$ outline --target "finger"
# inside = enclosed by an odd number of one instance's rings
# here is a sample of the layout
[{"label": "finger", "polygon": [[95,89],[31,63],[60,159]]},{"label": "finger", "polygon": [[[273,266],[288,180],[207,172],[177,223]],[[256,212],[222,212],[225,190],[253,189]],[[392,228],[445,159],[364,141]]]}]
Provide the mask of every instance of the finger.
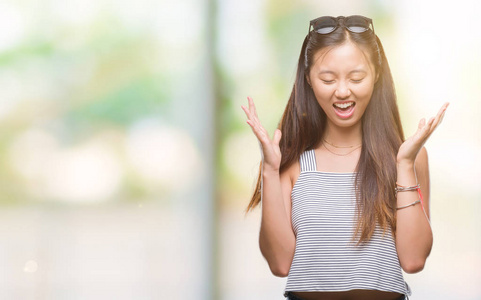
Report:
[{"label": "finger", "polygon": [[248,118],[249,120],[250,118],[250,113],[247,109],[247,108],[241,105],[241,107],[245,113]]},{"label": "finger", "polygon": [[427,119],[423,118],[419,121],[418,126],[418,127],[416,131],[413,136],[416,137],[418,137],[424,135],[424,131],[425,131],[427,126],[426,125],[426,120]]},{"label": "finger", "polygon": [[249,120],[254,121],[255,119],[255,118],[252,114],[250,110],[246,107],[241,105],[241,106],[244,111],[246,115]]},{"label": "finger", "polygon": [[435,130],[442,120],[444,116],[445,112],[445,109],[442,109],[441,115],[437,116],[435,121],[431,127],[431,132]]},{"label": "finger", "polygon": [[422,129],[425,125],[425,118],[422,118],[419,123],[418,126],[418,130]]},{"label": "finger", "polygon": [[254,126],[265,132],[266,135],[268,135],[266,130],[264,128],[260,122],[260,121],[257,117],[253,115],[251,111],[250,111],[245,108],[243,108],[252,124]]},{"label": "finger", "polygon": [[441,123],[444,118],[445,115],[444,111],[438,123],[438,125]]},{"label": "finger", "polygon": [[248,96],[247,99],[248,99],[249,111],[252,116],[254,116],[255,115],[253,110],[254,104],[252,98]]},{"label": "finger", "polygon": [[434,120],[434,118],[430,118],[427,122],[425,118],[422,118],[419,124],[417,132],[415,133],[416,139],[419,139],[424,140],[429,135],[429,131]]},{"label": "finger", "polygon": [[256,118],[258,117],[257,114],[255,105],[253,99],[250,97],[248,97],[250,106],[250,110],[252,113]]},{"label": "finger", "polygon": [[430,134],[434,131],[441,122],[443,120],[446,110],[449,105],[449,102],[446,102],[441,108],[436,117],[436,119],[432,126],[431,127]]},{"label": "finger", "polygon": [[436,122],[434,123],[437,123],[437,119],[438,121],[443,113],[444,113],[445,109],[445,105],[443,105],[439,110],[436,116],[435,115]]},{"label": "finger", "polygon": [[278,146],[282,135],[281,131],[278,129],[276,129],[274,135],[273,141],[276,146]]},{"label": "finger", "polygon": [[448,106],[449,106],[450,103],[448,102],[447,101],[444,105],[443,113],[442,114],[439,122],[440,124],[443,119]]},{"label": "finger", "polygon": [[246,97],[248,98],[249,106],[248,113],[249,111],[250,120],[252,120],[252,121],[260,126],[261,125],[259,120],[258,119],[257,114],[255,110],[255,105],[251,97]]},{"label": "finger", "polygon": [[251,113],[246,107],[242,106],[241,106],[245,113],[247,117],[251,124],[247,123],[253,127],[261,126],[260,125],[260,123],[253,117]]},{"label": "finger", "polygon": [[261,144],[266,144],[270,143],[270,139],[268,134],[266,130],[261,126],[256,124],[256,123],[251,120],[247,120],[246,122],[250,125],[252,130]]},{"label": "finger", "polygon": [[258,124],[252,120],[247,120],[246,122],[250,125],[252,129],[257,136],[264,135],[265,133],[265,132],[262,127],[262,126]]},{"label": "finger", "polygon": [[444,117],[445,113],[445,109],[444,109],[439,119],[437,120],[436,121],[431,127],[428,137],[429,138],[434,131],[441,123]]},{"label": "finger", "polygon": [[439,123],[443,116],[446,109],[449,104],[448,102],[444,104],[443,105],[440,109],[435,117],[430,118],[430,119],[428,123],[428,131],[426,132],[425,133],[424,139],[426,140],[430,137],[433,132],[437,127]]},{"label": "finger", "polygon": [[449,105],[449,102],[445,102],[447,103],[444,103],[438,112],[436,116],[436,119],[434,123],[435,125],[438,124],[439,120],[441,119],[444,114],[446,110]]},{"label": "finger", "polygon": [[436,119],[435,117],[431,117],[427,123],[424,129],[426,130],[424,131],[428,134],[430,133],[432,128],[433,128],[433,125]]},{"label": "finger", "polygon": [[264,141],[262,142],[270,143],[270,139],[269,134],[265,128],[261,125],[260,121],[256,118],[252,119],[250,119],[246,121],[251,127],[252,130],[257,137],[258,139],[262,139]]},{"label": "finger", "polygon": [[261,125],[258,119],[253,115],[251,111],[242,105],[241,106],[241,107],[244,111],[249,120],[251,120],[253,125],[261,126]]}]

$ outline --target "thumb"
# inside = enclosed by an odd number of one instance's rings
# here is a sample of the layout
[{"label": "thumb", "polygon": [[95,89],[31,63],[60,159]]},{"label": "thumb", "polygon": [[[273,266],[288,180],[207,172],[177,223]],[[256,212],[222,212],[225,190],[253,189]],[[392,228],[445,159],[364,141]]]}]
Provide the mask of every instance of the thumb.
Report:
[{"label": "thumb", "polygon": [[279,145],[280,140],[282,135],[281,131],[278,129],[276,129],[274,135],[273,141],[275,145]]},{"label": "thumb", "polygon": [[418,130],[422,129],[425,125],[426,123],[426,122],[425,118],[422,118],[419,123],[418,126]]}]

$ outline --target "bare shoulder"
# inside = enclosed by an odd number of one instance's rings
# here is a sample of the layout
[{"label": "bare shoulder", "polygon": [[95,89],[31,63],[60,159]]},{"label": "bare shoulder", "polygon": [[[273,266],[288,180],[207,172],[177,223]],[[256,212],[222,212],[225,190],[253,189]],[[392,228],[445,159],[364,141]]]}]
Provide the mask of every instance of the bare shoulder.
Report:
[{"label": "bare shoulder", "polygon": [[300,174],[300,164],[298,160],[297,160],[291,164],[286,170],[285,169],[281,175],[282,176],[288,177],[291,184],[291,188],[293,187],[298,178]]}]

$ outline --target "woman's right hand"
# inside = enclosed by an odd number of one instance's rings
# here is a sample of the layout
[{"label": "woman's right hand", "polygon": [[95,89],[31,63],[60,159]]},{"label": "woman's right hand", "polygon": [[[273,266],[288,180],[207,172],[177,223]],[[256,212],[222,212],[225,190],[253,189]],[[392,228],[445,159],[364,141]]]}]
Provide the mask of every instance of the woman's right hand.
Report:
[{"label": "woman's right hand", "polygon": [[261,125],[259,120],[257,114],[254,103],[251,97],[247,97],[249,105],[248,109],[241,105],[248,118],[247,122],[256,136],[260,144],[264,170],[279,171],[281,162],[281,153],[280,149],[279,144],[281,137],[281,131],[276,128],[273,139],[271,140],[265,128]]}]

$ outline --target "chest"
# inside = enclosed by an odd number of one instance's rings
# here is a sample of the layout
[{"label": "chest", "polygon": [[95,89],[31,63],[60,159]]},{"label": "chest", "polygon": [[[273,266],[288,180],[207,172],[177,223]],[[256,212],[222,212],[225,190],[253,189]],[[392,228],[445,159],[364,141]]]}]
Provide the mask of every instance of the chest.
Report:
[{"label": "chest", "polygon": [[296,234],[304,229],[321,233],[332,234],[342,232],[350,233],[353,227],[356,210],[356,198],[353,173],[334,173],[316,172],[305,172],[301,173],[292,191],[291,197],[292,203],[292,220],[293,228]]}]

